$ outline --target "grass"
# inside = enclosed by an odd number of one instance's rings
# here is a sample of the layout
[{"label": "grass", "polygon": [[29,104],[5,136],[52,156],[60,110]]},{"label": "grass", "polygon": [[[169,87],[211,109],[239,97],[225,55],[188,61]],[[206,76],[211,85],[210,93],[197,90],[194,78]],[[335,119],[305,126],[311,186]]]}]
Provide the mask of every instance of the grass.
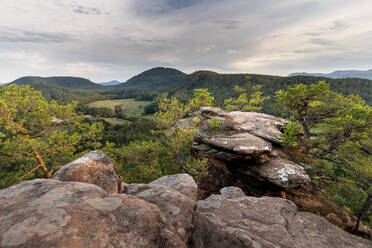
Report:
[{"label": "grass", "polygon": [[123,112],[128,115],[133,116],[142,116],[144,112],[144,107],[152,103],[150,102],[152,101],[137,101],[134,99],[121,99],[117,100],[105,100],[93,102],[88,104],[89,107],[97,107],[97,108],[101,107],[110,109],[113,111],[115,110],[115,106],[121,106]]},{"label": "grass", "polygon": [[99,118],[102,119],[108,122],[113,125],[123,125],[128,123],[132,123],[129,121],[124,119],[116,118]]}]

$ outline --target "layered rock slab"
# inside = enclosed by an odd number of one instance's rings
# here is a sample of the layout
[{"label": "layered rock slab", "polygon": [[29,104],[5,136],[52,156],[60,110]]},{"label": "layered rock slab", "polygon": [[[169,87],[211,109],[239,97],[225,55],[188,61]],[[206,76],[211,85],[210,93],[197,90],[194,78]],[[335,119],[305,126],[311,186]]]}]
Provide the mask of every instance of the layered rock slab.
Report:
[{"label": "layered rock slab", "polygon": [[[242,161],[242,171],[248,174],[255,173],[260,177],[283,188],[291,188],[311,181],[305,170],[301,166],[282,158],[278,157],[278,149],[273,146],[279,147],[282,140],[282,131],[288,123],[287,120],[269,115],[253,112],[241,112],[237,111],[226,113],[221,110],[215,108],[203,107],[200,111],[201,124],[199,128],[197,137],[193,141],[192,145],[193,152],[199,157],[205,157],[215,159],[225,163],[227,168],[234,170],[231,164]],[[217,129],[210,127],[209,122],[212,118],[218,120],[220,123]]]},{"label": "layered rock slab", "polygon": [[186,247],[182,242],[156,206],[133,196],[123,195],[109,195],[102,189],[95,185],[77,182],[63,182],[55,180],[36,179],[0,191],[0,247],[23,247],[32,248],[67,247],[76,248],[85,247],[89,248],[128,247]]},{"label": "layered rock slab", "polygon": [[194,233],[194,241],[195,247],[218,247],[222,248],[235,247],[264,248],[306,248],[327,248],[331,247],[346,248],[366,248],[372,246],[372,242],[352,235],[343,231],[323,218],[310,213],[298,212],[296,205],[286,199],[269,197],[251,197],[245,196],[241,189],[234,187],[228,187],[221,190],[221,195],[212,195],[204,200],[198,201],[196,224],[196,229]]},{"label": "layered rock slab", "polygon": [[51,178],[62,181],[75,181],[89,183],[94,184],[100,187],[110,194],[118,194],[121,189],[121,178],[115,173],[114,168],[114,161],[109,157],[103,153],[98,151],[94,151],[88,153],[81,157],[67,164],[60,168],[57,172],[53,174]]}]

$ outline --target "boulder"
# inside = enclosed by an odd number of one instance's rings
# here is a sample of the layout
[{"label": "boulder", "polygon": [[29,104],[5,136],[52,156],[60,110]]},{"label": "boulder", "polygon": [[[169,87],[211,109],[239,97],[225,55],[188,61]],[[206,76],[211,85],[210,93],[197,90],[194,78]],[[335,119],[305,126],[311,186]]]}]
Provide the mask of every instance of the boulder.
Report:
[{"label": "boulder", "polygon": [[161,177],[154,181],[149,184],[152,185],[162,185],[168,188],[170,188],[176,190],[194,200],[196,200],[198,187],[196,183],[192,177],[188,174],[173,174],[175,175],[170,175]]},{"label": "boulder", "polygon": [[213,194],[204,200],[198,201],[197,207],[196,228],[194,234],[194,246],[199,248],[210,247],[228,248],[233,247],[270,248],[278,247],[289,248],[327,248],[331,247],[344,248],[366,248],[372,246],[372,242],[355,236],[345,232],[336,226],[330,223],[323,218],[310,213],[298,212],[296,205],[290,201],[282,198],[274,197],[246,197],[241,189],[234,187],[222,188],[221,195]]},{"label": "boulder", "polygon": [[56,180],[36,179],[13,186],[0,191],[0,247],[48,248],[50,247],[61,248],[65,247],[74,248],[84,247],[89,248],[130,247],[185,247],[185,245],[167,222],[157,206],[135,197],[127,195],[108,195],[106,191],[99,187],[92,184],[77,182],[63,182]]},{"label": "boulder", "polygon": [[[196,202],[195,200],[180,192],[162,185],[151,183],[149,184],[130,184],[125,187],[124,193],[136,196],[148,202],[156,205],[160,210],[167,220],[169,224],[173,227],[175,231],[184,242],[187,243],[191,240],[191,236],[193,232],[194,228],[193,221],[194,212],[196,207]],[[175,175],[175,179],[180,176],[183,177],[188,178],[188,177],[180,175]],[[159,180],[164,182],[164,179]]]},{"label": "boulder", "polygon": [[65,165],[52,175],[52,179],[63,181],[75,181],[89,183],[94,184],[100,187],[110,194],[118,194],[120,190],[121,186],[121,178],[115,173],[114,168],[114,163],[112,159],[103,153],[98,151],[93,151]]}]

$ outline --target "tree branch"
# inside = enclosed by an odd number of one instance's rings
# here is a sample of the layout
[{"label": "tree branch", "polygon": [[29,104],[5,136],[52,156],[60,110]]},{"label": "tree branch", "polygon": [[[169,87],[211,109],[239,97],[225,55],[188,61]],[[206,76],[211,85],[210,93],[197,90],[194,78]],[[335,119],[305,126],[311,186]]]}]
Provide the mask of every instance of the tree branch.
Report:
[{"label": "tree branch", "polygon": [[21,180],[26,177],[28,176],[41,167],[39,164],[38,166],[34,168],[19,178]]}]

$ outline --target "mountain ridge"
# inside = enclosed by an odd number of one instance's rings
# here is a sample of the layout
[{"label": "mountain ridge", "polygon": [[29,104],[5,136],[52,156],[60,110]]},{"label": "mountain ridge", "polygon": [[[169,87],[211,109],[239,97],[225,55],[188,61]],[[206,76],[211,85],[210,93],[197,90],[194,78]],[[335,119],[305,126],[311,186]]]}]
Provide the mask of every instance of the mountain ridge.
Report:
[{"label": "mountain ridge", "polygon": [[150,88],[154,90],[159,89],[165,88],[170,86],[174,83],[187,75],[183,72],[179,70],[173,68],[161,67],[154,67],[139,74],[129,79],[125,82],[118,85],[115,87],[137,87],[141,86],[145,88]]},{"label": "mountain ridge", "polygon": [[9,83],[12,84],[22,85],[25,84],[38,82],[41,83],[46,83],[62,87],[75,89],[96,90],[103,89],[107,89],[107,87],[95,83],[87,79],[79,77],[65,76],[42,77],[38,76],[25,76],[20,78],[19,78]]},{"label": "mountain ridge", "polygon": [[372,80],[372,69],[368,69],[370,70],[337,70],[333,72],[329,73],[316,73],[298,72],[289,74],[288,77],[297,76],[308,76],[325,77],[337,79],[348,78],[359,78],[368,79]]}]

